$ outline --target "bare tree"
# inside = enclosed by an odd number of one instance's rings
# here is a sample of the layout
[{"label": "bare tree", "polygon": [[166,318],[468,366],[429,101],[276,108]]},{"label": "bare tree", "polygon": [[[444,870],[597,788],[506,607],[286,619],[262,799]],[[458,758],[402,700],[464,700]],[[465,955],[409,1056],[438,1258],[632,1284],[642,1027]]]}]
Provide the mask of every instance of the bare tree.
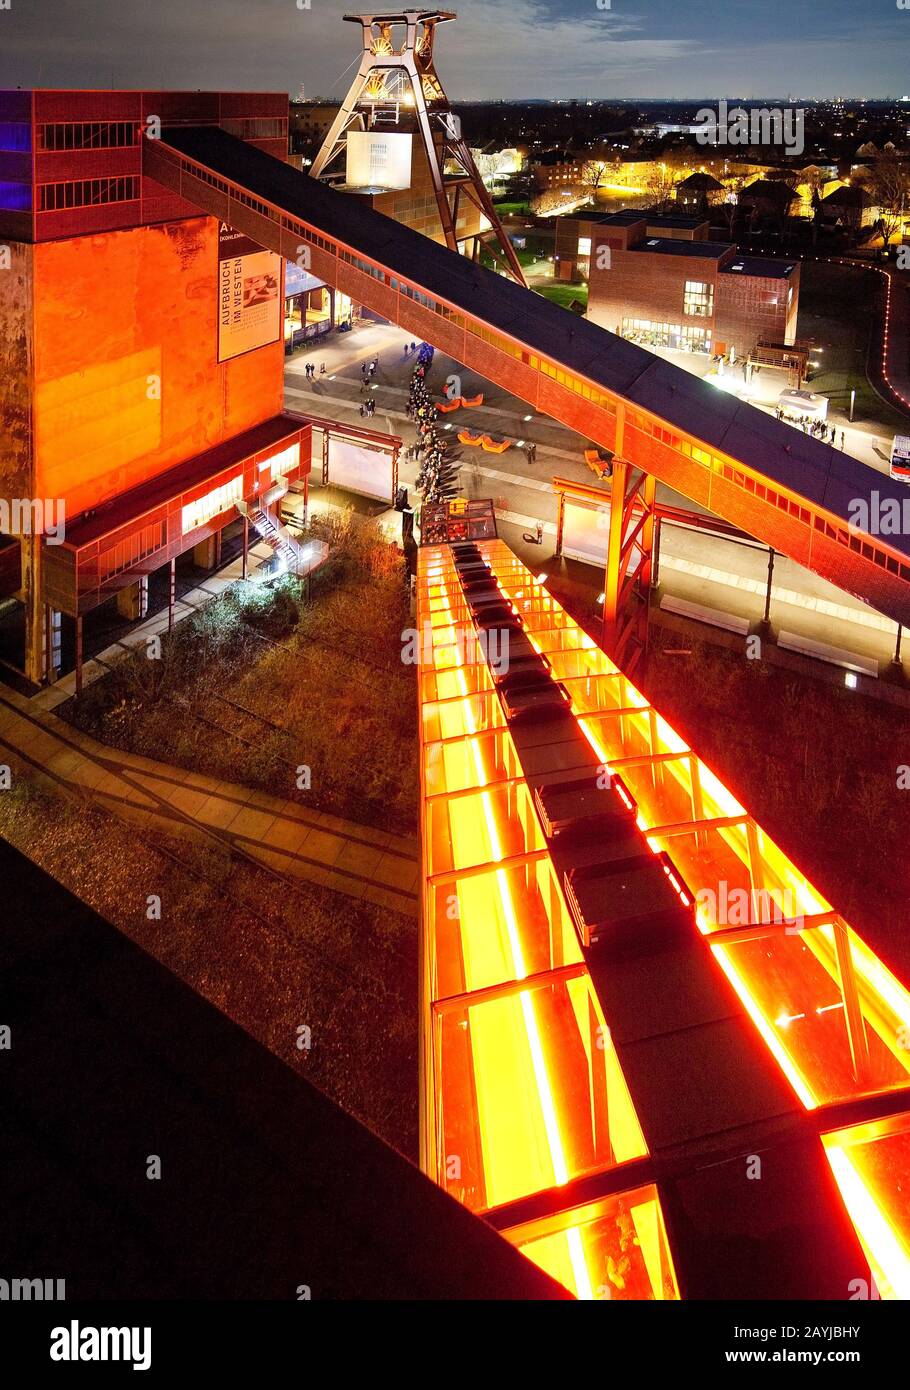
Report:
[{"label": "bare tree", "polygon": [[676,182],[676,175],[674,169],[668,164],[664,162],[654,162],[646,181],[646,191],[653,206],[660,212],[664,212],[672,199]]},{"label": "bare tree", "polygon": [[583,169],[582,178],[584,184],[595,190],[602,186],[609,174],[618,171],[618,160],[601,156],[597,156],[586,162]]},{"label": "bare tree", "polygon": [[897,154],[892,150],[879,154],[872,164],[865,180],[865,188],[880,211],[879,217],[883,238],[883,255],[887,254],[888,246],[892,238],[902,227],[905,207],[910,193],[910,172]]}]

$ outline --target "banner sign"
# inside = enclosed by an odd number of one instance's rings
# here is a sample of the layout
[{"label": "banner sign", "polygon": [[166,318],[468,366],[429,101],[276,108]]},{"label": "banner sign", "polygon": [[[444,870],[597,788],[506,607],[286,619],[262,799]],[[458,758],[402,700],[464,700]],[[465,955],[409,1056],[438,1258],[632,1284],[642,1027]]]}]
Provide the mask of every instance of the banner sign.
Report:
[{"label": "banner sign", "polygon": [[219,229],[218,252],[218,361],[223,362],[255,349],[278,341],[281,335],[283,306],[281,300],[281,258],[276,254],[264,250],[255,242],[221,222]]}]

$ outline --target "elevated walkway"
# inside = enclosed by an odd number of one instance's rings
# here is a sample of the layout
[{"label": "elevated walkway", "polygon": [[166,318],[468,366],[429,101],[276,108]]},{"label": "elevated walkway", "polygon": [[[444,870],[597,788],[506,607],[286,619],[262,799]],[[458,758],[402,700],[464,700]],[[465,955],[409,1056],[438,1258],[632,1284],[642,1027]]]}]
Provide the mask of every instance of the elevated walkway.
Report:
[{"label": "elevated walkway", "polygon": [[406,332],[429,341],[465,365],[723,518],[900,622],[910,626],[910,536],[871,536],[849,529],[852,501],[872,494],[903,500],[902,487],[811,436],[801,434],[669,363],[477,265],[215,127],[167,127],[159,140],[143,141],[143,166],[148,174],[204,212],[220,218],[268,248],[297,263]]}]

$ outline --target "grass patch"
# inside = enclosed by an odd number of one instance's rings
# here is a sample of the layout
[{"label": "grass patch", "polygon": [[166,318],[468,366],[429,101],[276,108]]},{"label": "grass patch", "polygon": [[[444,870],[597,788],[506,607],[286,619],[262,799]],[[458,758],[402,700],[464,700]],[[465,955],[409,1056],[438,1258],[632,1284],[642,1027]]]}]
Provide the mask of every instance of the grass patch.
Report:
[{"label": "grass patch", "polygon": [[[350,511],[327,523],[332,551],[327,564],[312,577],[309,602],[300,583],[289,577],[269,585],[238,583],[162,638],[160,658],[150,660],[143,649],[130,655],[61,711],[79,728],[109,745],[263,790],[347,818],[405,832],[415,829],[418,788],[414,670],[401,662],[401,632],[411,624],[403,566],[374,523]],[[310,790],[297,788],[297,768],[310,768]]]},{"label": "grass patch", "polygon": [[581,283],[577,284],[571,283],[558,282],[534,287],[536,292],[542,295],[551,302],[568,309],[575,300],[580,301],[586,308],[588,297],[588,285]]}]

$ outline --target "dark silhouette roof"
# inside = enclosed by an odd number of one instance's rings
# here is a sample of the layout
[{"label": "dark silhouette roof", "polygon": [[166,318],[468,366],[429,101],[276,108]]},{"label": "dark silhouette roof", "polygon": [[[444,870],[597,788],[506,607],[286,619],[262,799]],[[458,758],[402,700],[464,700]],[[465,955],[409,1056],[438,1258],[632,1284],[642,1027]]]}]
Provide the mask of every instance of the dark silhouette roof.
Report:
[{"label": "dark silhouette roof", "polygon": [[[315,1299],[566,1298],[568,1293],[415,1168],[7,843],[0,840],[0,882],[5,908],[0,940],[0,1020],[12,1028],[12,1047],[0,1054],[4,1080],[0,1178],[0,1240],[4,1276],[64,1278],[67,1299],[158,1298],[295,1300],[303,1283]],[[160,1155],[162,1179],[146,1178],[147,1157]]]}]

